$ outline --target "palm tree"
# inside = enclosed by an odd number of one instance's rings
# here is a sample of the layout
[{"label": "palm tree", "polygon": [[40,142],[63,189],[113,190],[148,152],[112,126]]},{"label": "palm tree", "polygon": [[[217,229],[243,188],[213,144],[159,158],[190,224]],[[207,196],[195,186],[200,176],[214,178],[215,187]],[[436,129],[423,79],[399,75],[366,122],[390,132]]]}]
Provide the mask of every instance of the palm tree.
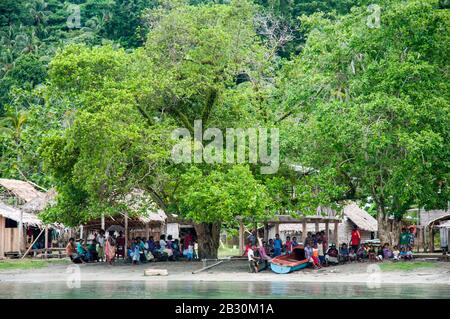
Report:
[{"label": "palm tree", "polygon": [[9,112],[2,118],[0,118],[0,134],[5,134],[11,136],[14,140],[17,147],[20,143],[20,141],[23,129],[28,117],[27,111],[22,110],[14,112]]}]

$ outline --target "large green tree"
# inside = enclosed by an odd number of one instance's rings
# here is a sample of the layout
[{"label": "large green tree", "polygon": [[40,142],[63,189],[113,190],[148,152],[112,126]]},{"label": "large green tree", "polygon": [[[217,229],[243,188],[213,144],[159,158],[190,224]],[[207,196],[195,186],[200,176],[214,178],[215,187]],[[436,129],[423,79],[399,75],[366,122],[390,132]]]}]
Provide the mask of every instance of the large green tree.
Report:
[{"label": "large green tree", "polygon": [[[381,6],[380,25],[367,8],[356,8],[352,13],[337,20],[324,19],[319,13],[302,19],[302,25],[309,28],[308,39],[303,52],[285,67],[285,83],[282,87],[283,110],[288,114],[285,135],[290,136],[294,151],[290,155],[306,166],[316,168],[316,174],[328,177],[328,187],[342,186],[346,188],[334,200],[347,199],[373,200],[378,210],[379,234],[381,241],[395,241],[402,216],[413,204],[429,208],[446,207],[449,196],[449,83],[448,72],[449,12],[438,8],[437,1],[385,1]],[[391,234],[389,227],[389,218],[393,219],[394,229]]]}]

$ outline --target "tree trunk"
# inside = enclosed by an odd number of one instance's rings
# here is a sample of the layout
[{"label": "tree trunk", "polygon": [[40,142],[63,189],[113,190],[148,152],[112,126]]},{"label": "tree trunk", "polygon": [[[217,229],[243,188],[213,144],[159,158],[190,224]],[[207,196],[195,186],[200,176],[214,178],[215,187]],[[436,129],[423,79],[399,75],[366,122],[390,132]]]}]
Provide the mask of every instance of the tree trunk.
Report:
[{"label": "tree trunk", "polygon": [[378,237],[382,246],[385,243],[389,243],[391,246],[398,245],[399,241],[399,236],[401,229],[401,222],[396,219],[389,220],[388,216],[384,210],[378,209],[377,219],[378,223]]},{"label": "tree trunk", "polygon": [[199,224],[195,224],[195,228],[197,236],[198,244],[198,255],[200,259],[216,259],[218,256],[218,252],[220,237],[221,223],[203,223]]}]

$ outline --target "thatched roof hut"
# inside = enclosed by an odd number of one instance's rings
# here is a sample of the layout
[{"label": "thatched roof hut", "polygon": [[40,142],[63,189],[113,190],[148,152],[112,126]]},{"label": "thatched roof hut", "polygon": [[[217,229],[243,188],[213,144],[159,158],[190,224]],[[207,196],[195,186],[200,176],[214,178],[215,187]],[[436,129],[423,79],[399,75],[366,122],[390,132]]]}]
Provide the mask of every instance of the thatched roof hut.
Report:
[{"label": "thatched roof hut", "polygon": [[0,186],[2,187],[10,193],[17,197],[21,202],[17,204],[22,204],[27,203],[37,198],[44,197],[45,195],[44,193],[37,190],[30,183],[23,181],[10,179],[6,179],[0,178]]},{"label": "thatched roof hut", "polygon": [[378,229],[378,223],[376,219],[369,214],[364,210],[360,208],[357,204],[352,202],[344,207],[343,215],[352,221],[361,230],[372,232],[376,232]]},{"label": "thatched roof hut", "polygon": [[22,206],[21,208],[24,212],[31,213],[37,213],[42,211],[50,205],[54,205],[56,201],[56,197],[57,193],[55,189],[53,188],[41,196],[36,197]]},{"label": "thatched roof hut", "polygon": [[[18,209],[5,204],[2,202],[0,202],[0,216],[13,220],[19,223],[20,221],[21,211]],[[25,225],[36,226],[40,226],[42,225],[42,221],[38,219],[36,215],[28,213],[23,212],[22,219],[23,224]]]}]

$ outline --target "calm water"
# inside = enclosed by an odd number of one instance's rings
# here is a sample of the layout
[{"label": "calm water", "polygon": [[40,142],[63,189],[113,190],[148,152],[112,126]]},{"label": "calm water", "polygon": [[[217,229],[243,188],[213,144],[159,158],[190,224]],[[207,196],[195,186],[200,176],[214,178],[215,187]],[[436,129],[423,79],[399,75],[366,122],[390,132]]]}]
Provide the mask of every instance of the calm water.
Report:
[{"label": "calm water", "polygon": [[197,298],[201,299],[216,298],[312,298],[441,298],[450,299],[450,285],[383,285],[379,288],[369,289],[366,284],[332,283],[297,283],[263,282],[258,283],[250,282],[178,282],[141,282],[82,282],[80,288],[68,288],[65,282],[41,283],[0,283],[0,299],[11,298],[48,298],[52,299],[105,298],[168,298],[172,299],[187,298]]}]

